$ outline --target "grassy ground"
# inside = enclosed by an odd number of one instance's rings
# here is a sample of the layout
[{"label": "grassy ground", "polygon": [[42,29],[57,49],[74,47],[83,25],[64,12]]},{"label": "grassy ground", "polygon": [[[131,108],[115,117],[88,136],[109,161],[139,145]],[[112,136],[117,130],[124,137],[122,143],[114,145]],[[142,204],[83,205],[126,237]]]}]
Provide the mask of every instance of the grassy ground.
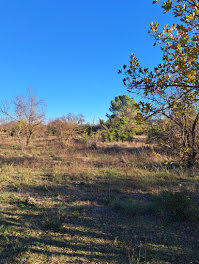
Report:
[{"label": "grassy ground", "polygon": [[101,264],[114,263],[128,264],[137,263],[199,263],[199,228],[198,221],[180,221],[172,219],[160,205],[161,192],[165,190],[176,191],[187,189],[194,201],[198,202],[199,173],[191,176],[183,171],[171,160],[154,152],[153,147],[142,143],[122,144],[103,144],[93,147],[88,145],[78,144],[63,150],[53,138],[36,140],[31,148],[24,153],[19,148],[14,141],[1,137],[0,148],[0,240],[0,264],[13,263],[83,263],[97,263]]}]

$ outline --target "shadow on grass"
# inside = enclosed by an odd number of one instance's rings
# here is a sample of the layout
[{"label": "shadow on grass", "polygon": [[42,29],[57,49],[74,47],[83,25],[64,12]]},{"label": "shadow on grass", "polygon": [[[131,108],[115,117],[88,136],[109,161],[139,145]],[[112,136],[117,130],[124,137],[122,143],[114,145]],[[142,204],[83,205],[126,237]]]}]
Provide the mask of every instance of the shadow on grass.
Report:
[{"label": "shadow on grass", "polygon": [[[117,178],[112,175],[111,179],[105,179],[88,183],[72,184],[70,188],[67,184],[53,185],[49,186],[44,190],[42,186],[26,186],[20,194],[20,197],[28,197],[30,193],[36,204],[29,200],[24,200],[27,198],[13,199],[9,202],[9,207],[1,211],[0,226],[0,263],[4,264],[11,263],[18,263],[19,260],[28,263],[37,263],[37,260],[31,259],[31,255],[43,256],[49,258],[54,256],[56,264],[60,259],[64,263],[129,263],[129,258],[137,259],[141,252],[140,263],[144,263],[145,260],[151,263],[196,263],[199,258],[198,247],[199,239],[199,231],[198,224],[184,222],[166,222],[163,216],[150,211],[140,212],[130,215],[126,211],[117,210],[112,206],[114,201],[120,201],[131,198],[144,203],[151,199],[155,198],[155,195],[149,194],[128,192],[124,189],[128,187],[133,183],[132,179],[122,178]],[[37,201],[41,201],[45,198],[49,202],[45,206]],[[57,206],[53,206],[52,201],[58,201]],[[165,180],[165,186],[169,186],[170,179],[167,183]],[[138,182],[134,181],[135,189]],[[106,202],[103,200],[107,198],[111,199]],[[122,185],[120,189],[115,188]]]},{"label": "shadow on grass", "polygon": [[33,157],[24,156],[20,157],[4,157],[0,156],[0,163],[1,165],[6,164],[12,164],[14,166],[23,165],[25,161],[26,165],[32,165],[32,163],[36,163],[37,161],[38,160]]},{"label": "shadow on grass", "polygon": [[[29,209],[23,209],[23,213],[20,213],[21,206],[15,213],[16,208],[11,211],[5,211],[0,219],[1,233],[0,241],[1,241],[0,263],[17,263],[17,258],[23,258],[23,254],[26,252],[30,253],[36,253],[39,255],[67,257],[68,258],[73,257],[77,258],[81,257],[90,261],[97,261],[97,263],[107,263],[104,261],[111,261],[111,263],[117,263],[117,260],[123,260],[126,264],[126,257],[122,249],[115,247],[111,242],[112,235],[108,236],[104,233],[99,232],[99,225],[96,225],[94,219],[87,219],[71,215],[68,219],[68,215],[63,214],[62,216],[58,217],[55,212],[57,212],[57,208],[38,208],[33,215]],[[51,247],[52,251],[46,249],[46,247]],[[54,219],[60,223],[53,222]],[[68,223],[69,227],[65,227]],[[48,220],[46,217],[48,214]],[[14,235],[12,235],[14,229]]]}]

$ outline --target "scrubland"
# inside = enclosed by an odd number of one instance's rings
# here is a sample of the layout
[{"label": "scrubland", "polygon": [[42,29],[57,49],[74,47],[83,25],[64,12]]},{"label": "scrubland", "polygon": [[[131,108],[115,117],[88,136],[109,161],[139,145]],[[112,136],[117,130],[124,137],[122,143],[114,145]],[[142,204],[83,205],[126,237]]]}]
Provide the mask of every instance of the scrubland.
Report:
[{"label": "scrubland", "polygon": [[22,151],[13,138],[1,134],[0,141],[0,209],[0,263],[4,264],[13,263],[57,263],[91,263],[95,264],[116,263],[173,263],[199,263],[199,226],[198,201],[199,173],[196,168],[191,172],[183,170],[174,159],[156,151],[156,147],[142,142],[120,143],[101,143],[93,144],[76,142],[62,149],[54,136],[35,138],[26,150]]}]

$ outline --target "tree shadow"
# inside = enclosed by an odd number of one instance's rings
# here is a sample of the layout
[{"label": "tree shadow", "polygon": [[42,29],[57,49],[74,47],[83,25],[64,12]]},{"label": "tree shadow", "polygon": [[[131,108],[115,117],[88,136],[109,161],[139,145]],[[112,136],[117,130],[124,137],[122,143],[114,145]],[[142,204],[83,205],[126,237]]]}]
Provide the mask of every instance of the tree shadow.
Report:
[{"label": "tree shadow", "polygon": [[[0,240],[1,244],[0,249],[0,263],[4,264],[9,263],[17,263],[18,259],[25,259],[26,254],[33,254],[64,259],[78,263],[129,263],[129,257],[138,258],[141,251],[140,263],[144,263],[145,259],[150,263],[155,260],[158,263],[196,263],[199,258],[198,247],[199,229],[197,223],[181,222],[170,222],[166,221],[164,215],[153,213],[156,211],[139,211],[129,215],[129,211],[119,210],[115,210],[114,201],[121,202],[131,199],[145,203],[156,198],[156,194],[136,193],[131,193],[122,189],[118,192],[114,187],[123,184],[129,185],[132,183],[129,179],[113,177],[107,184],[107,178],[98,182],[79,184],[74,184],[71,188],[63,184],[51,186],[44,191],[40,185],[28,186],[22,190],[21,197],[27,197],[30,195],[33,201],[25,198],[10,200],[8,208],[2,210],[0,219],[1,233]],[[54,207],[53,202],[56,196],[59,202]],[[49,202],[44,205],[38,202],[45,199]],[[169,186],[169,179],[166,184]],[[108,198],[108,202],[104,201]]]},{"label": "tree shadow", "polygon": [[23,165],[25,161],[26,165],[32,165],[32,163],[36,163],[37,161],[37,159],[33,157],[26,156],[18,157],[8,157],[0,156],[0,163],[1,165],[6,164],[13,164],[11,165],[16,166]]}]

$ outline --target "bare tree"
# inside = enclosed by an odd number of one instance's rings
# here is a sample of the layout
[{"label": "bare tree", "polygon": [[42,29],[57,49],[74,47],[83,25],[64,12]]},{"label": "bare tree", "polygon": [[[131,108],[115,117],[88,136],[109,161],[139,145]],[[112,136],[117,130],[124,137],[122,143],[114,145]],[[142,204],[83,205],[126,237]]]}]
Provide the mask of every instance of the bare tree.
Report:
[{"label": "bare tree", "polygon": [[6,120],[10,121],[14,121],[16,125],[15,128],[15,135],[16,135],[18,139],[22,149],[28,146],[30,142],[32,136],[36,130],[39,125],[44,121],[45,113],[44,108],[45,110],[45,105],[43,100],[39,99],[32,93],[31,89],[28,89],[26,94],[25,95],[21,95],[15,96],[11,103],[5,102],[3,102],[0,106],[0,110],[1,114],[5,117]]},{"label": "bare tree", "polygon": [[49,130],[53,130],[55,135],[57,138],[62,148],[63,148],[70,143],[73,139],[77,137],[82,130],[81,124],[82,125],[84,121],[84,120],[82,115],[74,115],[70,113],[65,116],[63,116],[52,121],[48,124],[48,128]]}]

